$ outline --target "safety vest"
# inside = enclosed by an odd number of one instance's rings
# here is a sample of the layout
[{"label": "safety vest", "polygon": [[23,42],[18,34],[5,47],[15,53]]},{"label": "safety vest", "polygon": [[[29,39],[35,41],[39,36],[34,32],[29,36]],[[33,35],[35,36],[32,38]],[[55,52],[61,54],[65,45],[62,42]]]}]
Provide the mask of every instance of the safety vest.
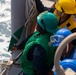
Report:
[{"label": "safety vest", "polygon": [[[65,21],[61,24],[60,25],[59,24],[60,28],[64,28],[65,27],[69,29],[70,30],[72,30],[76,28],[76,21],[73,16],[74,15],[70,15],[70,17]],[[55,9],[54,13],[57,17],[59,21],[60,17],[56,14],[56,10]]]},{"label": "safety vest", "polygon": [[46,64],[49,68],[50,65],[53,61],[54,57],[55,47],[50,46],[52,47],[50,47],[48,44],[50,40],[50,36],[53,34],[48,33],[40,36],[36,36],[40,33],[38,32],[39,31],[35,32],[32,36],[27,42],[23,53],[20,59],[20,63],[22,67],[23,71],[26,75],[34,75],[34,73],[33,62],[28,60],[27,57],[27,55],[30,49],[36,44],[38,44],[43,47],[46,53],[46,56],[44,64],[45,62]]}]

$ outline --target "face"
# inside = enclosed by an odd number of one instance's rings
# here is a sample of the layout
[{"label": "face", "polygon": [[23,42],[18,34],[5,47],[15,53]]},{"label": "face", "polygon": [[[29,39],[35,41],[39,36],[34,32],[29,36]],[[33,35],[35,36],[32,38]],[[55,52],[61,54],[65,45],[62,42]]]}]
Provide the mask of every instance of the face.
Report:
[{"label": "face", "polygon": [[36,30],[43,34],[47,32],[41,27],[41,26],[37,24],[36,26]]},{"label": "face", "polygon": [[40,31],[42,29],[37,23],[36,26],[36,30]]},{"label": "face", "polygon": [[56,9],[56,14],[61,17],[64,18],[66,18],[68,14],[63,13],[65,12],[61,12],[57,10]]},{"label": "face", "polygon": [[76,14],[73,14],[73,15],[76,20]]},{"label": "face", "polygon": [[56,10],[56,14],[59,16],[60,16],[64,13],[57,11],[59,10]]},{"label": "face", "polygon": [[56,10],[56,13],[59,17],[59,23],[61,23],[65,21],[68,17],[69,14],[65,14],[64,12],[59,12],[61,11]]},{"label": "face", "polygon": [[67,51],[67,45],[63,50],[63,51],[61,56],[64,57],[66,55]]}]

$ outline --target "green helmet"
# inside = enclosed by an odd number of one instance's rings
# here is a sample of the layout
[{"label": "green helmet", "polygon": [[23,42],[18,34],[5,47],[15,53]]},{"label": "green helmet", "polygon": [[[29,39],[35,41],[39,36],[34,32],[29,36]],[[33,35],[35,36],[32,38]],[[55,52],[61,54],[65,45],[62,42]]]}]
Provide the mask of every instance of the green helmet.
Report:
[{"label": "green helmet", "polygon": [[45,12],[44,12],[38,15],[37,20],[38,24],[45,30],[48,32],[53,33],[54,33],[59,29],[58,26],[58,21],[57,17],[52,13],[47,11]]}]

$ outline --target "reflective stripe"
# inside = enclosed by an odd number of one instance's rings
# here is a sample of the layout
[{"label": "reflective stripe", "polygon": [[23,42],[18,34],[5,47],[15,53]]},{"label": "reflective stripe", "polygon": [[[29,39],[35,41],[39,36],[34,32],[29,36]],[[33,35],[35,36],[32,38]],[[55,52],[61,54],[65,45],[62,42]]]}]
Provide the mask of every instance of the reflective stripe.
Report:
[{"label": "reflective stripe", "polygon": [[14,35],[13,34],[13,38],[18,41],[19,39]]}]

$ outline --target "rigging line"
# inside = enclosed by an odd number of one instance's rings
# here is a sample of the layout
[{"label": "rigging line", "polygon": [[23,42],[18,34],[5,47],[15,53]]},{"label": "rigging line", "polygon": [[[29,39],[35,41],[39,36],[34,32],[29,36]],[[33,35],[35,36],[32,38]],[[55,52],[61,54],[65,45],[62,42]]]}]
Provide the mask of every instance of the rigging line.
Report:
[{"label": "rigging line", "polygon": [[[25,7],[27,11],[25,11],[25,14],[27,14],[26,17],[29,17],[30,15],[33,11],[37,11],[35,2],[33,2],[32,0],[26,0],[26,4],[25,4],[26,6]],[[31,4],[31,1],[32,1],[33,5]],[[28,3],[30,3],[29,5]],[[33,7],[35,7],[34,9]],[[35,5],[35,6],[34,6]],[[36,13],[36,12],[35,13]],[[33,14],[32,14],[33,15]]]},{"label": "rigging line", "polygon": [[[26,15],[27,16],[27,21],[25,22],[25,27],[27,27],[27,25],[30,22],[30,19],[35,16],[37,13],[35,13],[35,10],[34,11],[32,11],[33,10],[33,7],[32,6],[29,13],[25,13],[30,15]],[[31,13],[31,10],[33,13]],[[28,6],[28,5],[25,5]],[[28,26],[30,26],[28,25]],[[28,0],[27,0],[28,1]],[[28,7],[27,7],[28,8]],[[28,10],[27,11],[28,11]],[[29,13],[30,13],[30,14]]]},{"label": "rigging line", "polygon": [[32,21],[33,23],[36,19],[37,14],[38,12],[36,8],[36,5],[35,0],[26,0],[25,3],[25,13],[26,21],[24,25],[26,28],[25,36],[27,37],[28,34],[30,29],[31,29],[32,25]]},{"label": "rigging line", "polygon": [[[26,10],[26,12],[27,16],[26,14],[27,20],[30,16],[31,17],[35,15],[37,11],[34,9],[33,10],[33,6],[32,5],[30,11],[27,12]],[[26,6],[27,6],[27,5],[26,4]],[[27,8],[27,10],[28,10],[28,9]]]}]

